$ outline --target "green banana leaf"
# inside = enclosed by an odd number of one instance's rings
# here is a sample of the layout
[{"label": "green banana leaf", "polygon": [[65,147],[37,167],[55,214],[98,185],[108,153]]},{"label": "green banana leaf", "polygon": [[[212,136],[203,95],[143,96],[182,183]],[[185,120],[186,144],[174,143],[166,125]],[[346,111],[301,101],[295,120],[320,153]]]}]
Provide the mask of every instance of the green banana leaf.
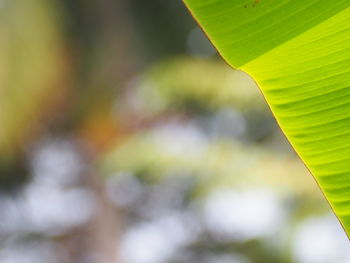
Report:
[{"label": "green banana leaf", "polygon": [[258,84],[279,124],[294,148],[313,175],[347,233],[350,234],[350,7],[350,0],[312,0],[306,1],[292,0],[183,0],[190,11],[224,59],[233,67],[244,71],[251,75]]}]

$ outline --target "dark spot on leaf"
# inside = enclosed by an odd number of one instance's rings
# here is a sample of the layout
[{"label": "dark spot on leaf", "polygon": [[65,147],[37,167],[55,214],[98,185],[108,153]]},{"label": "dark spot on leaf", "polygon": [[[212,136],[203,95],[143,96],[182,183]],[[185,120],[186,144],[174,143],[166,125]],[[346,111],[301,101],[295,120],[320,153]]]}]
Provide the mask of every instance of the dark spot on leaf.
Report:
[{"label": "dark spot on leaf", "polygon": [[257,6],[257,4],[258,4],[262,1],[260,0],[255,0],[255,1],[247,5],[244,5],[244,8],[253,7]]}]

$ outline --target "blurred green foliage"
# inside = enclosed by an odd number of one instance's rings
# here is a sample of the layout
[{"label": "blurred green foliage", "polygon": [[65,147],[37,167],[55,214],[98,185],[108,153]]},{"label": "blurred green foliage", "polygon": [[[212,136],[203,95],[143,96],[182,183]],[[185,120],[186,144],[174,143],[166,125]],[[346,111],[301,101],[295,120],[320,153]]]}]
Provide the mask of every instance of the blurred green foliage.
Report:
[{"label": "blurred green foliage", "polygon": [[144,101],[163,110],[167,107],[175,107],[179,110],[186,108],[191,109],[208,110],[212,111],[224,107],[235,107],[246,110],[262,110],[266,111],[266,104],[261,96],[256,91],[256,86],[252,80],[243,72],[234,70],[217,59],[206,59],[182,57],[171,60],[168,60],[158,63],[149,69],[141,78],[140,91],[143,96]]}]

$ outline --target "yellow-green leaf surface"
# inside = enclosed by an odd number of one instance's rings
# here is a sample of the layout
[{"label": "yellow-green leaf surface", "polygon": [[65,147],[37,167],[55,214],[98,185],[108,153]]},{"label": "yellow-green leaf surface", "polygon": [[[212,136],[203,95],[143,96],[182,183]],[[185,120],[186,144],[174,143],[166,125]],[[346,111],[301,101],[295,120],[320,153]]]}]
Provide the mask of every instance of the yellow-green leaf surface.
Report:
[{"label": "yellow-green leaf surface", "polygon": [[350,233],[350,7],[350,0],[252,0],[185,0],[185,3],[225,60],[231,65],[248,73],[256,80],[282,129],[295,149],[314,176],[348,234]]}]

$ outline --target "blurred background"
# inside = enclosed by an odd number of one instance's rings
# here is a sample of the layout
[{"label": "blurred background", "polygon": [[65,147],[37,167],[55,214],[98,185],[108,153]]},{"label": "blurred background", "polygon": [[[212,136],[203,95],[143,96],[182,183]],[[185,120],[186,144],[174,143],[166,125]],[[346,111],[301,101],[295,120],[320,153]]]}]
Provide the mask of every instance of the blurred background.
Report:
[{"label": "blurred background", "polygon": [[230,68],[218,55],[179,0],[29,0],[0,0],[0,263],[257,263],[292,262],[309,263],[350,262],[347,239],[316,184],[283,136],[253,80],[244,73]]}]

